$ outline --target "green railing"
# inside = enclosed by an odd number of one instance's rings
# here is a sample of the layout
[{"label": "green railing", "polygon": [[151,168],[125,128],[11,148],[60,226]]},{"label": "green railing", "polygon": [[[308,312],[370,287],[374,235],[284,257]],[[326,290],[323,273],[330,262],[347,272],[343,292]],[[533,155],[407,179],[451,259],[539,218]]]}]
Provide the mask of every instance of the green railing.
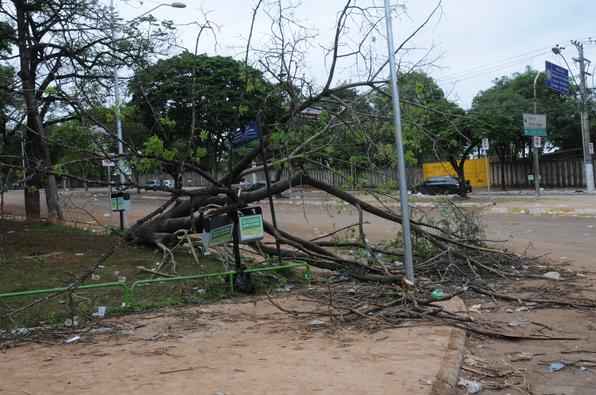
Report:
[{"label": "green railing", "polygon": [[[30,296],[56,293],[83,290],[90,290],[106,288],[121,288],[123,292],[122,302],[129,306],[135,303],[135,289],[157,283],[180,282],[199,279],[218,277],[229,277],[230,291],[234,292],[234,283],[233,278],[237,271],[226,271],[228,272],[205,273],[201,274],[181,276],[151,279],[139,280],[133,282],[130,286],[124,282],[112,282],[93,284],[87,284],[75,287],[63,287],[43,289],[38,289],[7,293],[0,293],[0,299],[24,297]],[[273,271],[303,267],[305,280],[309,283],[312,276],[310,266],[305,263],[293,263],[284,265],[253,268],[246,269],[247,273],[255,273]]]}]

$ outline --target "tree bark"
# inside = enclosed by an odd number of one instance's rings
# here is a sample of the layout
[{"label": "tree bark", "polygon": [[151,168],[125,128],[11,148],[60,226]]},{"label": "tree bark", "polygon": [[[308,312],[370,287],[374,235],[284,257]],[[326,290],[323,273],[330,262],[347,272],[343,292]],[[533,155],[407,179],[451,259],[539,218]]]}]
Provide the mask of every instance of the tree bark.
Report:
[{"label": "tree bark", "polygon": [[[31,136],[30,158],[38,159],[47,170],[52,168],[51,160],[48,143],[48,135],[41,118],[36,97],[36,71],[37,61],[28,42],[29,33],[27,9],[27,5],[21,1],[15,4],[17,12],[17,23],[20,69],[19,74],[23,88],[23,94],[27,115],[27,134]],[[48,220],[53,221],[63,218],[62,212],[58,199],[58,190],[55,176],[49,174],[47,178],[46,193],[46,200],[48,211]],[[39,189],[42,181],[38,173],[31,189],[27,188],[26,197],[26,209],[32,210],[26,217],[33,219],[39,218]],[[37,170],[32,170],[37,173]]]},{"label": "tree bark", "polygon": [[35,221],[39,220],[41,217],[40,194],[39,189],[32,185],[27,185],[24,190],[25,210],[27,219]]}]

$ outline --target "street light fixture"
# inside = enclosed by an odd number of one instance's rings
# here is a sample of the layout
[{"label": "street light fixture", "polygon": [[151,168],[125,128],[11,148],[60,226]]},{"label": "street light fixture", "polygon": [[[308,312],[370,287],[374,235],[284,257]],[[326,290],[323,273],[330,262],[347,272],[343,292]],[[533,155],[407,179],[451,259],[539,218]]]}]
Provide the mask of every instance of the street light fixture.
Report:
[{"label": "street light fixture", "polygon": [[[118,142],[118,157],[121,162],[124,154],[123,140],[122,121],[120,109],[119,76],[118,78],[118,67],[116,66],[113,71],[114,96],[114,100],[117,136]],[[186,4],[181,2],[174,2],[170,3],[161,3],[149,10],[131,20],[138,19],[152,12],[161,7],[165,6],[175,8],[186,8]],[[110,5],[113,26],[112,31],[112,41],[116,41],[116,18],[114,0],[111,0]],[[126,175],[125,175],[120,161],[118,168],[120,175],[120,187],[126,183]],[[127,218],[125,212],[120,211],[120,225],[122,229],[127,226]]]}]

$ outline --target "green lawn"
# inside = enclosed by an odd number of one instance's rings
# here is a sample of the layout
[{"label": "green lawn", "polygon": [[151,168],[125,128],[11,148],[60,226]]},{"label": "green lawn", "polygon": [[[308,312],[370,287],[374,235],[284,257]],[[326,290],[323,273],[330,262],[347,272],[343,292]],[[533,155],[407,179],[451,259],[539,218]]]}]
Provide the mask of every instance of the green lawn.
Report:
[{"label": "green lawn", "polygon": [[[65,287],[94,267],[99,258],[113,248],[114,252],[102,265],[93,277],[85,284],[125,281],[128,285],[137,280],[152,278],[152,274],[140,272],[138,266],[150,268],[161,259],[161,252],[144,247],[130,245],[122,241],[121,237],[114,235],[100,235],[59,225],[0,221],[0,293],[13,292],[42,288]],[[43,324],[62,324],[75,315],[81,324],[90,319],[99,306],[107,306],[109,314],[119,314],[170,305],[189,303],[203,303],[220,299],[231,294],[226,279],[216,278],[200,279],[178,283],[156,284],[140,288],[135,293],[136,304],[132,306],[122,306],[122,290],[116,289],[78,290],[70,295],[65,293],[16,315],[6,318],[6,313],[46,296],[42,295],[5,299],[0,299],[0,328],[10,328]],[[200,257],[199,264],[195,263],[188,249],[179,248],[176,253],[177,275],[184,275],[219,272],[224,271],[222,263],[210,257]],[[289,272],[274,274],[254,275],[257,288],[261,290],[279,286],[287,281],[288,277],[298,278]]]}]

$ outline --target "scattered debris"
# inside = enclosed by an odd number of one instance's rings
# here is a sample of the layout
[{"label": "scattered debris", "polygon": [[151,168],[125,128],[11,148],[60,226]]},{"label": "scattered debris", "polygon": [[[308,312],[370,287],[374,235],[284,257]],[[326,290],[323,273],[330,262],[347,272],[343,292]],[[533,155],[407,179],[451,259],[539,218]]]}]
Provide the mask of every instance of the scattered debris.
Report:
[{"label": "scattered debris", "polygon": [[107,307],[105,306],[98,306],[96,312],[92,314],[95,317],[101,318],[105,317],[107,311]]},{"label": "scattered debris", "polygon": [[103,334],[110,333],[114,331],[114,329],[110,327],[98,327],[100,328],[95,328],[91,330],[90,331],[91,334]]},{"label": "scattered debris", "polygon": [[27,256],[23,256],[23,259],[32,260],[41,260],[52,257],[62,255],[63,253],[64,252],[57,251],[55,252],[51,252],[51,253],[35,255]]},{"label": "scattered debris", "polygon": [[515,320],[508,323],[508,326],[513,327],[522,327],[528,325],[529,321],[524,319],[520,319],[522,320]]},{"label": "scattered debris", "polygon": [[458,386],[466,388],[467,393],[470,394],[474,394],[479,393],[482,389],[482,385],[481,383],[477,381],[460,378],[458,382]]},{"label": "scattered debris", "polygon": [[65,344],[71,344],[79,341],[82,338],[78,335],[77,335],[65,340]]},{"label": "scattered debris", "polygon": [[559,272],[554,271],[550,271],[543,274],[543,277],[548,279],[555,280],[560,280],[561,278],[561,276]]},{"label": "scattered debris", "polygon": [[29,335],[30,333],[31,335],[31,330],[28,328],[17,328],[11,331],[11,333],[12,335],[20,337],[24,337]]},{"label": "scattered debris", "polygon": [[470,306],[468,309],[469,312],[473,312],[478,314],[482,314],[481,309],[482,305],[480,304],[477,304]]},{"label": "scattered debris", "polygon": [[567,366],[565,363],[558,361],[556,362],[550,363],[546,370],[546,371],[551,373],[559,371],[563,369]]},{"label": "scattered debris", "polygon": [[286,285],[286,286],[280,288],[276,288],[275,291],[276,292],[290,292],[294,287],[290,285]]},{"label": "scattered debris", "polygon": [[159,374],[169,374],[174,373],[185,372],[194,370],[194,368],[193,367],[190,367],[186,368],[178,369],[166,371],[160,371]]},{"label": "scattered debris", "polygon": [[432,299],[435,300],[442,300],[445,296],[445,295],[442,289],[434,289],[431,294]]},{"label": "scattered debris", "polygon": [[510,360],[512,362],[516,362],[527,361],[532,360],[535,356],[535,354],[524,352],[516,352],[511,355]]}]

